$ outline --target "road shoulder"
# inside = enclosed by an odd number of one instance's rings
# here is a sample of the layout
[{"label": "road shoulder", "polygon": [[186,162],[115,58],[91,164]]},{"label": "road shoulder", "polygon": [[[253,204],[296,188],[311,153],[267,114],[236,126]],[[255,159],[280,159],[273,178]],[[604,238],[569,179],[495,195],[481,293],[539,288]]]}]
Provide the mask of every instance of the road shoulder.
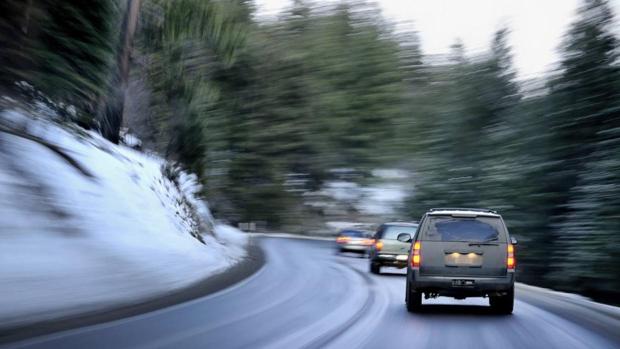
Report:
[{"label": "road shoulder", "polygon": [[620,308],[609,305],[598,303],[578,295],[559,292],[534,286],[519,283],[517,286],[517,296],[519,300],[550,312],[572,322],[620,343],[620,333],[618,330],[620,327]]},{"label": "road shoulder", "polygon": [[247,254],[245,258],[230,268],[220,273],[211,276],[203,280],[181,289],[136,303],[132,303],[104,309],[17,326],[0,329],[0,344],[8,343],[62,331],[99,324],[146,313],[165,308],[216,293],[236,284],[256,273],[265,264],[265,255],[258,239],[250,237],[248,244]]}]

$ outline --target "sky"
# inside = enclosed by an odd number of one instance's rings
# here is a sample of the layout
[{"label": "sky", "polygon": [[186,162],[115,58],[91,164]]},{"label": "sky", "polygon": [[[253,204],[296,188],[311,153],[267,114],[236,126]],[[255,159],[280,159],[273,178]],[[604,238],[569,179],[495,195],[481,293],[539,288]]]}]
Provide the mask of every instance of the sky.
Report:
[{"label": "sky", "polygon": [[[559,59],[558,51],[564,35],[575,18],[576,11],[580,0],[378,0],[384,16],[392,21],[400,23],[399,26],[413,28],[418,31],[422,42],[422,48],[425,54],[440,54],[450,52],[449,48],[458,37],[464,42],[468,54],[487,51],[494,32],[506,24],[511,30],[510,42],[514,53],[514,61],[521,79],[532,78],[542,75],[551,68]],[[275,17],[280,11],[289,7],[292,1],[288,0],[255,0],[258,18]],[[620,8],[620,1],[611,1],[616,14]],[[323,0],[334,2],[338,0]]]}]

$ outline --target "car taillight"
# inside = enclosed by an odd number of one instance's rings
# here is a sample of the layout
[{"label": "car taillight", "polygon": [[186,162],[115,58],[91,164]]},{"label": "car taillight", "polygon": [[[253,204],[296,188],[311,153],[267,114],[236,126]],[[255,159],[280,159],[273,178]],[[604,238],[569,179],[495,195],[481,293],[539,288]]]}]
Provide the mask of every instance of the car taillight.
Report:
[{"label": "car taillight", "polygon": [[377,251],[381,251],[381,250],[383,246],[383,242],[381,241],[376,241],[375,246],[375,247]]},{"label": "car taillight", "polygon": [[349,241],[350,239],[350,237],[344,236],[340,236],[342,237],[337,237],[336,242],[339,243],[344,243]]},{"label": "car taillight", "polygon": [[509,271],[514,271],[516,264],[516,260],[514,254],[514,245],[510,244],[508,244],[507,249],[507,269],[511,270]]},{"label": "car taillight", "polygon": [[411,264],[412,268],[419,269],[421,261],[421,243],[418,241],[416,241],[413,246],[413,251],[411,259]]}]

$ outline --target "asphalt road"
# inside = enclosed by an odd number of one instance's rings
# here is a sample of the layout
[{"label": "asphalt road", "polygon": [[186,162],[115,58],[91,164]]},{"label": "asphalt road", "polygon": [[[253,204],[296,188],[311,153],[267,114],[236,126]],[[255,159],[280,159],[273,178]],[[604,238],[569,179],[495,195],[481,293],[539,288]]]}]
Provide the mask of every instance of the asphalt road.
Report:
[{"label": "asphalt road", "polygon": [[367,273],[367,260],[353,255],[336,255],[330,242],[274,238],[263,238],[262,242],[267,258],[266,264],[253,276],[225,290],[188,302],[138,316],[27,340],[4,346],[12,348],[314,348],[596,348],[620,348],[620,319],[615,316],[617,308],[592,308],[587,301],[572,297],[560,298],[553,293],[518,287],[514,314],[510,316],[493,315],[489,310],[487,299],[469,299],[460,301],[444,298],[424,301],[425,311],[419,314],[409,314],[404,307],[404,272],[394,269],[392,273],[377,276]]}]

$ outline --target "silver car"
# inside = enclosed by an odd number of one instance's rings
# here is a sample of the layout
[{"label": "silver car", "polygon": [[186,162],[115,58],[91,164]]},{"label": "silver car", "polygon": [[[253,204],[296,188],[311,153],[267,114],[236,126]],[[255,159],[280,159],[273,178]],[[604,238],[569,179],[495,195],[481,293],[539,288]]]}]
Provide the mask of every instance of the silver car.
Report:
[{"label": "silver car", "polygon": [[361,254],[365,256],[369,253],[369,249],[372,245],[374,241],[371,236],[370,233],[362,230],[354,229],[342,229],[336,238],[336,242],[337,252],[352,252]]},{"label": "silver car", "polygon": [[407,234],[399,234],[398,240],[412,243],[408,261],[406,287],[406,299],[407,309],[412,312],[420,310],[422,303],[422,294],[425,298],[441,296],[447,296],[462,299],[469,297],[489,297],[491,307],[499,313],[508,314],[513,312],[514,298],[515,266],[516,266],[515,251],[516,239],[511,239],[501,216],[494,211],[481,209],[440,208],[431,210],[425,213],[414,236]]},{"label": "silver car", "polygon": [[385,223],[380,226],[374,236],[374,244],[370,250],[370,260],[369,269],[372,274],[380,274],[382,266],[396,267],[401,269],[407,267],[408,256],[410,247],[410,243],[398,241],[397,238],[401,233],[407,233],[412,234],[417,230],[418,224],[414,222],[395,222],[391,223]]}]

